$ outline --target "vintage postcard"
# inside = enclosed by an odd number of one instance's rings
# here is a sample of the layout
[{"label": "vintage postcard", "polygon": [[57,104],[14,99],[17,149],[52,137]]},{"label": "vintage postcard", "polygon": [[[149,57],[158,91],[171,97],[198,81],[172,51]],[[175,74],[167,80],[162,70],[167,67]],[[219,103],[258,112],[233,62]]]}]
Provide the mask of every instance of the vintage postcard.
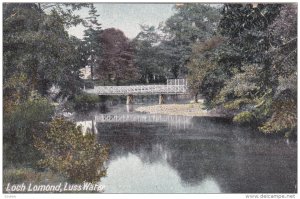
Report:
[{"label": "vintage postcard", "polygon": [[297,172],[297,26],[298,6],[297,2],[277,3],[221,2],[217,3],[191,2],[133,2],[129,3],[97,2],[92,3],[82,2],[61,3],[57,2],[7,2],[2,4],[3,22],[2,36],[3,54],[2,65],[3,77],[2,194],[6,197],[20,197],[27,194],[43,194],[52,195],[71,194],[108,195],[112,193],[131,194],[152,194],[156,193],[187,194],[195,193],[202,197],[222,197],[226,194],[243,194],[235,197],[248,198],[295,198],[298,191]]}]

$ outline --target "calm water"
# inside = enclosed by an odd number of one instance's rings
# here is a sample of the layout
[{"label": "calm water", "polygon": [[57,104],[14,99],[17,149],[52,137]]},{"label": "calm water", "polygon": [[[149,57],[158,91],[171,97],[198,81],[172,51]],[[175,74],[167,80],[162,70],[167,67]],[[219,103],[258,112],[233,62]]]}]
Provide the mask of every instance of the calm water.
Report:
[{"label": "calm water", "polygon": [[110,144],[110,157],[107,163],[107,177],[101,179],[101,184],[105,185],[105,193],[284,193],[297,192],[297,143],[286,139],[268,138],[248,129],[235,126],[225,119],[204,117],[200,118],[181,117],[141,114],[134,112],[134,106],[128,113],[125,105],[120,107],[110,108],[107,113],[93,112],[83,115],[77,114],[75,117],[79,124],[83,125],[84,129],[89,128],[97,133],[99,143]]}]

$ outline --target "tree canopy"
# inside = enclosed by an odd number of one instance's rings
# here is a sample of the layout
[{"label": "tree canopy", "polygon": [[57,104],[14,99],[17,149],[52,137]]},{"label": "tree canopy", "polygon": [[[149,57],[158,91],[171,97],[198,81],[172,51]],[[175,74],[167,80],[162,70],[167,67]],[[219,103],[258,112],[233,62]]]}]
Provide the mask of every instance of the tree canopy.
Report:
[{"label": "tree canopy", "polygon": [[211,44],[215,38],[208,39],[204,43],[198,42],[195,44],[189,64],[189,77],[192,90],[199,91],[206,99],[206,103],[212,107],[216,107],[233,117],[234,121],[240,123],[255,123],[263,133],[272,133],[276,132],[288,135],[295,132],[297,120],[296,112],[297,90],[296,76],[297,36],[296,29],[297,25],[297,6],[294,4],[226,4],[222,7],[220,20],[217,33],[223,38],[223,44],[208,53],[202,49],[208,46],[204,44]]}]

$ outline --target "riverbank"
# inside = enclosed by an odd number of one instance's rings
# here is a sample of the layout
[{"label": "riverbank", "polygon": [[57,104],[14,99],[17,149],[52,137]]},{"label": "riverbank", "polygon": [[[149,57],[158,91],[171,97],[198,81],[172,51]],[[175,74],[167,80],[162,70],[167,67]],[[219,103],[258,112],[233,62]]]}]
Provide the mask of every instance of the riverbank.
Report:
[{"label": "riverbank", "polygon": [[137,107],[139,108],[135,109],[137,112],[141,112],[153,114],[157,114],[174,115],[189,116],[193,116],[197,117],[202,116],[217,117],[221,115],[219,114],[218,114],[214,111],[210,111],[206,110],[203,104],[204,103],[190,103],[186,104],[168,104],[156,105]]}]

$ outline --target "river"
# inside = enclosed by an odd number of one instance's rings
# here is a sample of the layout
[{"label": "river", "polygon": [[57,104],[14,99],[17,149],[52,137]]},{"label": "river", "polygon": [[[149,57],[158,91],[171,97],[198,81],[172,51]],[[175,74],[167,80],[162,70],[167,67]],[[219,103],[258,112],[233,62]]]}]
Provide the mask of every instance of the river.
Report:
[{"label": "river", "polygon": [[104,113],[93,111],[83,114],[76,114],[74,118],[77,123],[82,125],[84,129],[91,128],[97,135],[99,142],[110,146],[110,155],[107,164],[107,176],[101,179],[101,184],[105,186],[105,193],[293,193],[297,192],[297,142],[291,140],[263,135],[248,128],[236,126],[226,119],[211,117],[193,117],[153,115],[138,113],[134,111],[135,107],[118,106],[111,107]]}]

